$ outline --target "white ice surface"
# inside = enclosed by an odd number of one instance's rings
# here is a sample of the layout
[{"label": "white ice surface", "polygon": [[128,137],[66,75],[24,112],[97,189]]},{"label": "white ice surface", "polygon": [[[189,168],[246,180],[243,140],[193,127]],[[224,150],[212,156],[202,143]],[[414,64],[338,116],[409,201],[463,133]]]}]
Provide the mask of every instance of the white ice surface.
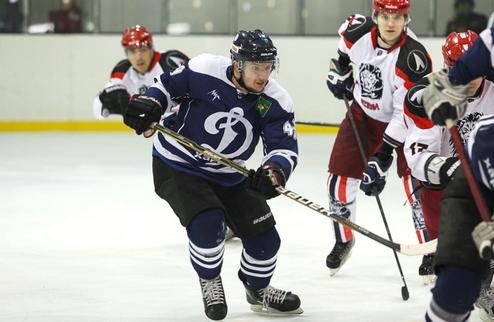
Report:
[{"label": "white ice surface", "polygon": [[[167,204],[154,194],[151,171],[151,141],[129,134],[25,133],[27,134],[0,134],[0,322],[98,322],[205,321],[198,279],[189,262],[185,231]],[[391,250],[359,234],[352,256],[336,276],[330,277],[324,259],[334,244],[329,219],[280,195],[270,203],[282,241],[272,285],[292,291],[300,296],[305,313],[294,317],[268,317],[251,312],[245,299],[243,287],[236,275],[239,265],[241,243],[237,240],[227,244],[222,274],[229,309],[226,321],[245,322],[250,321],[345,322],[357,321],[376,322],[422,321],[430,296],[429,288],[423,285],[416,271],[422,258],[399,256],[410,292],[410,299],[405,302],[401,299],[402,282]],[[322,205],[327,205],[325,187],[327,162],[334,135],[299,135],[300,153],[299,165],[286,187]],[[395,241],[402,243],[417,243],[401,183],[393,170],[381,199]],[[357,223],[379,235],[386,236],[375,200],[359,193]],[[249,166],[255,168],[260,159],[259,153]],[[479,321],[476,311],[470,321]]]}]

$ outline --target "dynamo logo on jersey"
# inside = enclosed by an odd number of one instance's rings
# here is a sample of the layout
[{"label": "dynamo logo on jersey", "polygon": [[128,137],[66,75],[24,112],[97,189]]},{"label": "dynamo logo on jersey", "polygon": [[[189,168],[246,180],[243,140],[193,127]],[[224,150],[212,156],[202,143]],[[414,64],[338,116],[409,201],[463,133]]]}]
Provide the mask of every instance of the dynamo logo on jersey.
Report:
[{"label": "dynamo logo on jersey", "polygon": [[[244,116],[244,111],[240,107],[236,107],[227,112],[218,112],[207,117],[204,123],[204,128],[206,132],[212,135],[219,134],[222,130],[222,136],[217,147],[213,147],[207,144],[202,144],[202,145],[219,153],[228,158],[235,158],[239,156],[243,153],[250,147],[253,140],[252,126],[248,120]],[[238,130],[240,125],[243,128],[238,132],[234,131],[234,127]],[[233,150],[233,152],[226,152]]]}]

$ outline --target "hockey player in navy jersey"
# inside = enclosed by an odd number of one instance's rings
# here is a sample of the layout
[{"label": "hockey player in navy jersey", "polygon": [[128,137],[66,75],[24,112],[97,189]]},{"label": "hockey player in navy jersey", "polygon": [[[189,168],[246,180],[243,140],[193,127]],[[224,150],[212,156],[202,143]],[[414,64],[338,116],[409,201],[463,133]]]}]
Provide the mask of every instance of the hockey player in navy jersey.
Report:
[{"label": "hockey player in navy jersey", "polygon": [[[488,261],[493,259],[494,228],[493,221],[481,222],[480,214],[469,187],[463,168],[459,167],[454,173],[448,185],[442,202],[438,244],[434,266],[438,278],[432,291],[433,296],[426,314],[426,321],[467,321],[474,304],[480,292],[481,280],[488,268]],[[451,70],[443,70],[430,76],[431,82],[424,91],[423,100],[427,114],[434,124],[443,125],[449,120],[455,121],[463,116],[467,106],[466,102],[468,95],[468,83],[474,79],[492,73],[494,64],[493,45],[494,29],[486,29],[480,34],[478,39],[466,53],[461,56]],[[485,116],[476,126],[469,139],[466,149],[474,175],[480,186],[481,193],[491,215],[494,208],[494,173],[492,166],[494,159],[494,116]],[[486,321],[492,321],[494,302],[491,295],[490,302],[483,304],[482,318]]]},{"label": "hockey player in navy jersey", "polygon": [[[362,159],[356,139],[351,127],[348,113],[340,126],[329,162],[328,190],[330,209],[336,213],[346,214],[355,222],[356,198],[359,187],[368,195],[378,195],[384,187],[386,173],[391,165],[393,150],[396,150],[398,158],[398,175],[403,178],[406,193],[411,206],[418,237],[420,242],[428,241],[419,203],[411,193],[414,189],[402,149],[406,131],[403,121],[403,102],[406,91],[415,83],[431,71],[431,61],[426,50],[415,38],[408,28],[410,4],[408,0],[373,0],[373,14],[371,18],[358,15],[350,16],[339,30],[341,36],[338,48],[339,58],[331,60],[327,83],[330,90],[336,98],[353,100],[350,109],[357,126],[369,162],[367,166]],[[347,259],[354,244],[354,236],[351,230],[335,222],[334,227],[336,242],[326,261],[332,275],[340,268]]]},{"label": "hockey player in navy jersey", "polygon": [[[434,264],[434,268],[438,276],[432,292],[433,295],[425,316],[425,321],[430,322],[457,321],[461,322],[468,321],[474,303],[479,296],[481,288],[481,281],[487,276],[489,265],[489,260],[493,259],[494,227],[493,222],[481,222],[480,215],[467,182],[465,172],[461,166],[456,168],[445,190],[443,199],[441,203],[441,213],[438,243]],[[488,207],[490,214],[494,208],[494,172],[492,166],[494,160],[494,116],[483,116],[474,128],[465,147],[472,166],[473,173],[480,187],[480,192]],[[494,300],[491,293],[483,297],[480,305],[482,309],[480,315],[483,321],[493,321]]]},{"label": "hockey player in navy jersey", "polygon": [[177,50],[171,50],[161,53],[154,49],[152,33],[145,27],[140,25],[136,25],[125,29],[122,34],[121,44],[125,51],[126,59],[119,61],[112,71],[109,81],[93,102],[93,112],[96,119],[103,119],[112,114],[122,115],[123,111],[127,108],[131,96],[135,94],[143,94],[154,82],[154,78],[159,76],[164,72],[169,72],[186,63],[189,59],[185,54]]},{"label": "hockey player in navy jersey", "polygon": [[[207,158],[182,145],[172,138],[159,133],[154,137],[153,168],[155,191],[162,198],[167,201],[187,231],[191,264],[199,276],[205,312],[210,319],[221,320],[227,315],[227,304],[220,274],[223,261],[226,222],[242,241],[243,246],[238,275],[245,287],[248,302],[254,311],[294,314],[302,312],[299,297],[293,293],[272,287],[270,281],[275,269],[280,240],[275,224],[275,220],[266,200],[277,196],[276,186],[284,186],[296,166],[298,153],[294,117],[293,102],[286,90],[269,76],[278,65],[277,50],[269,36],[260,30],[240,31],[235,37],[231,49],[231,58],[206,54],[199,55],[171,73],[164,73],[143,95],[133,97],[123,121],[139,134],[148,130],[153,122],[157,122],[241,165],[251,157],[258,142],[262,138],[264,156],[258,171],[252,171],[247,180],[240,174]],[[162,118],[176,105],[179,100],[181,104],[178,114]]]}]

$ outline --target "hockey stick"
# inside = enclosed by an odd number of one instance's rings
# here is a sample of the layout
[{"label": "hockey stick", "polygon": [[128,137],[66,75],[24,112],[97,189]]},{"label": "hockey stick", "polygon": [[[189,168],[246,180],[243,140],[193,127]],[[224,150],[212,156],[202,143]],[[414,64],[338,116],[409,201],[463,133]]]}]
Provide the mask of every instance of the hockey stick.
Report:
[{"label": "hockey stick", "polygon": [[[399,252],[404,255],[411,256],[424,255],[435,251],[437,244],[437,239],[426,243],[413,245],[401,244],[395,243],[377,235],[341,216],[336,215],[323,207],[296,193],[280,186],[276,188],[278,192],[296,202],[348,227],[381,244]],[[215,162],[235,170],[248,178],[249,173],[248,169],[224,157],[218,153],[202,146],[170,129],[158,124],[155,124],[151,127],[163,134],[173,138],[184,146],[193,150]]]},{"label": "hockey stick", "polygon": [[[362,140],[359,133],[347,97],[343,96],[349,118],[350,123],[356,139],[361,156],[364,166],[367,162],[367,158],[364,149]],[[404,285],[402,286],[401,291],[402,299],[405,301],[409,299],[409,293],[407,285],[397,253],[395,249],[393,249],[393,253],[399,270],[400,275]],[[377,194],[375,197],[389,240],[393,242],[389,227],[385,216],[381,201]]]},{"label": "hockey stick", "polygon": [[296,124],[301,125],[315,126],[330,127],[339,127],[339,124],[335,124],[323,122],[314,122],[306,121],[308,122],[302,121],[296,121]]},{"label": "hockey stick", "polygon": [[469,161],[465,153],[462,142],[455,125],[454,121],[450,119],[445,120],[446,125],[449,130],[456,150],[467,179],[468,184],[481,217],[483,221],[491,221],[489,211],[486,205],[485,201],[480,192],[477,182],[474,177],[470,166]]}]

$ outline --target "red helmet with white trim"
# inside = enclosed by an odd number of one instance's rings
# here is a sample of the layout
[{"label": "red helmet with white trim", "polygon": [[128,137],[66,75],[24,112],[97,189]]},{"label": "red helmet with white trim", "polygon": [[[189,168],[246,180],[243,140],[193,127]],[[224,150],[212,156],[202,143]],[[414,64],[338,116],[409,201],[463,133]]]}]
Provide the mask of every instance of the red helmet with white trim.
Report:
[{"label": "red helmet with white trim", "polygon": [[373,9],[375,13],[379,13],[379,12],[383,13],[394,14],[408,14],[410,9],[410,0],[373,0]]},{"label": "red helmet with white trim", "polygon": [[152,48],[153,45],[152,34],[146,27],[139,25],[134,26],[125,29],[122,34],[121,45],[126,49],[148,47]]},{"label": "red helmet with white trim", "polygon": [[448,35],[445,42],[442,47],[442,51],[445,64],[449,66],[453,66],[460,56],[469,49],[478,37],[476,33],[470,30],[465,31],[467,32],[453,32]]}]

